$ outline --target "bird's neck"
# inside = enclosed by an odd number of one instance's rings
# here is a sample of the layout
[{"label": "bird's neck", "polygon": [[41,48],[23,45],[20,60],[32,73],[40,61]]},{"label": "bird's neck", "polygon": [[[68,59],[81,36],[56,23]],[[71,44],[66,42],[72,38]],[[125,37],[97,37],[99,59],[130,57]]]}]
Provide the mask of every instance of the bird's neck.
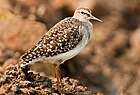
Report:
[{"label": "bird's neck", "polygon": [[91,36],[93,31],[91,30],[93,30],[93,26],[91,22],[88,20],[76,15],[75,15],[71,18],[73,18],[77,19],[83,23],[83,25],[87,31],[89,35],[89,39],[90,37]]},{"label": "bird's neck", "polygon": [[83,25],[87,31],[89,35],[89,39],[92,35],[93,31],[93,26],[91,22],[89,21],[85,23],[84,21],[84,25]]}]

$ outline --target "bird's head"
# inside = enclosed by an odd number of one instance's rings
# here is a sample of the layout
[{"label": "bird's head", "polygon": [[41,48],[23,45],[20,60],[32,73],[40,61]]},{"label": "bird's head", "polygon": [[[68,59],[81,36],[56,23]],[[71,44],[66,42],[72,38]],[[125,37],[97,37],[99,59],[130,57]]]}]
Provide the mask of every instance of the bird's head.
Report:
[{"label": "bird's head", "polygon": [[74,16],[73,17],[81,21],[87,21],[92,20],[90,19],[96,20],[100,22],[104,22],[103,21],[97,18],[91,14],[91,10],[87,8],[77,8],[74,13]]}]

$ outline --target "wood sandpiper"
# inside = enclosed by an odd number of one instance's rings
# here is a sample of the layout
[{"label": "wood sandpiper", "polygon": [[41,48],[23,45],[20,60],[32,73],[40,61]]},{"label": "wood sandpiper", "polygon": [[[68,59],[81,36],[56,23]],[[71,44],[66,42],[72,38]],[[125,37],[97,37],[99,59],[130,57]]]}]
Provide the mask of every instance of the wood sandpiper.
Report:
[{"label": "wood sandpiper", "polygon": [[56,69],[55,70],[57,81],[58,90],[62,91],[61,90],[61,84],[62,86],[60,75],[60,67],[59,69],[60,64],[61,64],[77,55],[85,46],[88,42],[92,34],[93,27],[91,22],[89,20],[93,19],[98,21],[101,22],[103,21],[95,17],[91,14],[91,10],[87,8],[77,8],[74,13],[73,17],[68,17],[62,20],[52,27],[42,38],[37,44],[21,57],[22,62],[21,66],[25,66],[29,64],[34,63],[38,61],[44,61],[48,63],[54,64]]}]

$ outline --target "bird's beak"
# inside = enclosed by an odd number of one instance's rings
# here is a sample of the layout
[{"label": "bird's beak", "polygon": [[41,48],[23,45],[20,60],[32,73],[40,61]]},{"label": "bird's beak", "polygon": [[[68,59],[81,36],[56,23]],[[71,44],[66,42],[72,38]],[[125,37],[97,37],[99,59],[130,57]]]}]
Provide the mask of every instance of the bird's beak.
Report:
[{"label": "bird's beak", "polygon": [[101,22],[103,22],[103,21],[99,19],[94,16],[93,15],[91,19]]}]

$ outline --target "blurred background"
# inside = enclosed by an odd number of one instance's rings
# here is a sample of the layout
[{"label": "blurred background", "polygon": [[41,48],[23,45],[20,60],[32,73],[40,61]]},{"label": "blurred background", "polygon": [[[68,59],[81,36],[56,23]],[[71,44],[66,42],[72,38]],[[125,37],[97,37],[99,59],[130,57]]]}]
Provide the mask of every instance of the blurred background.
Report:
[{"label": "blurred background", "polygon": [[[90,90],[94,92],[100,92],[104,95],[140,95],[140,68],[139,70],[140,62],[140,0],[0,0],[0,66],[1,64],[0,71],[3,72],[8,65],[18,63],[20,56],[26,52],[37,43],[42,36],[55,24],[65,17],[72,16],[75,9],[81,6],[91,8],[93,15],[103,20],[105,23],[101,23],[94,21],[92,21],[94,28],[93,30],[94,32],[90,41],[81,53],[74,58],[68,61],[64,64],[60,66],[61,70],[62,77],[69,77],[77,79]],[[31,66],[32,70],[39,72],[43,72],[46,76],[54,76],[54,66],[49,64],[41,63],[37,63]]]}]

